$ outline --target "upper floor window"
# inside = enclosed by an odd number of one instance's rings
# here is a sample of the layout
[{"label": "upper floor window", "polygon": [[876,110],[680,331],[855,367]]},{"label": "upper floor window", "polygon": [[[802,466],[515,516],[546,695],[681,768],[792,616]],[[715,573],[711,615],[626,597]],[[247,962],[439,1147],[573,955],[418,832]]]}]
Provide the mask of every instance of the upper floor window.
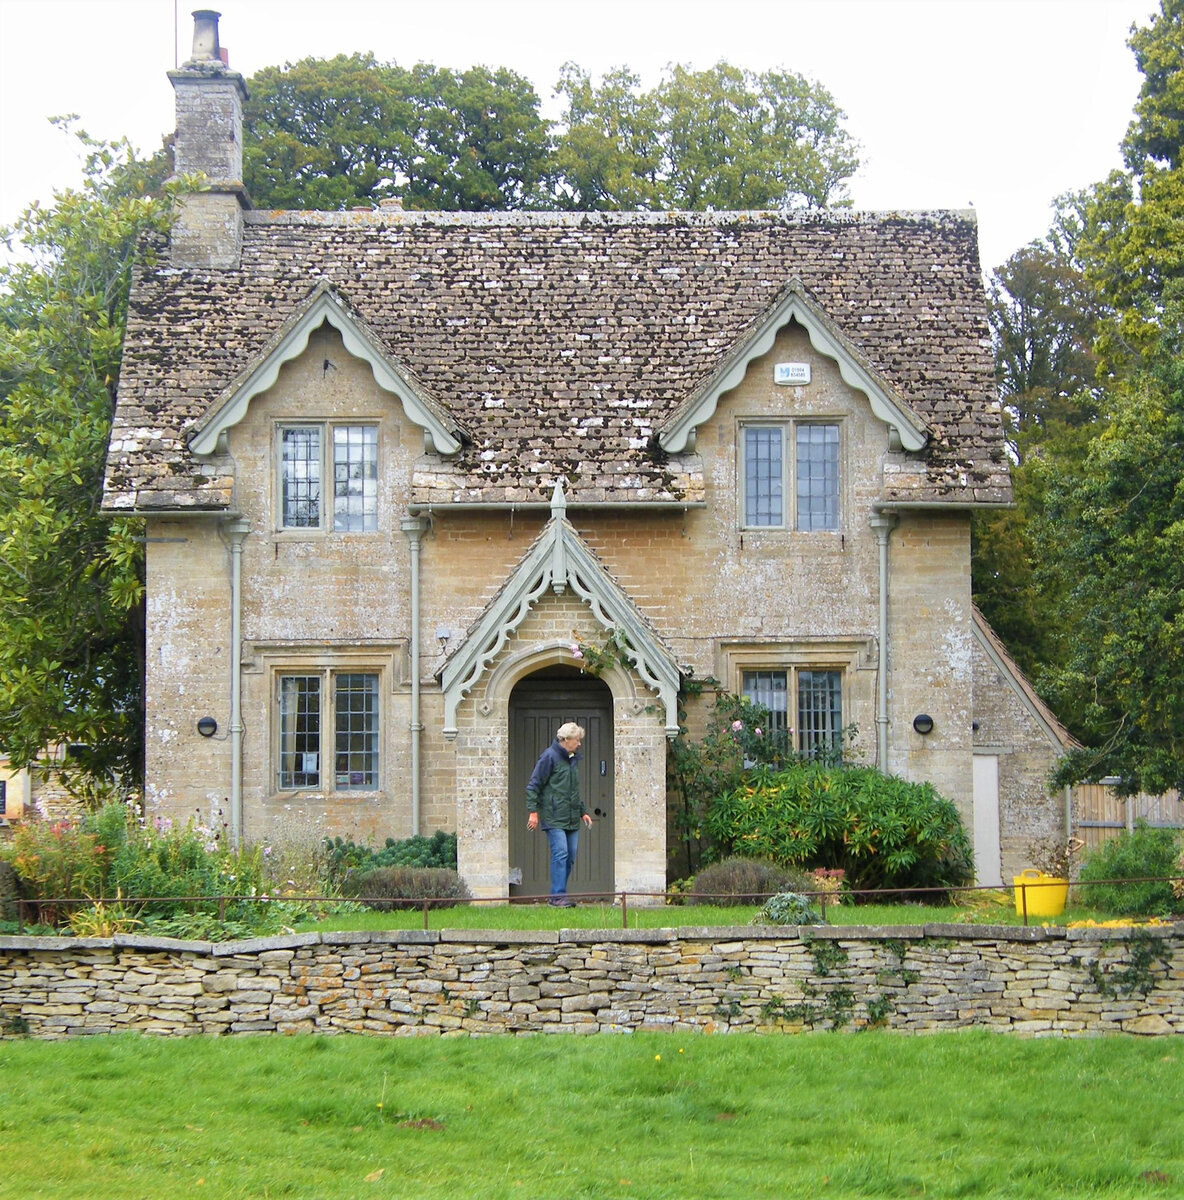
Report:
[{"label": "upper floor window", "polygon": [[[377,427],[372,425],[325,425],[284,426],[280,431],[280,524],[283,529],[319,529],[330,527],[337,531],[371,531],[377,529]],[[330,446],[333,488],[331,514],[326,509],[323,486],[325,449],[326,441]]]},{"label": "upper floor window", "polygon": [[839,530],[839,425],[835,423],[794,422],[788,423],[746,425],[742,427],[743,523],[748,528],[794,528],[800,531]]}]

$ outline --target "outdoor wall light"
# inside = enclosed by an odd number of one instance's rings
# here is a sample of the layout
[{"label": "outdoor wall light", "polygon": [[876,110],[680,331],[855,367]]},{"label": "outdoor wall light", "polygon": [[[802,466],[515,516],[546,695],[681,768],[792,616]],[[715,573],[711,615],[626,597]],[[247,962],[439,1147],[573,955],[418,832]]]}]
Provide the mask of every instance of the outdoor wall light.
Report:
[{"label": "outdoor wall light", "polygon": [[922,713],[915,716],[912,723],[915,731],[922,736],[927,735],[933,730],[934,724],[933,718],[930,715]]},{"label": "outdoor wall light", "polygon": [[205,738],[213,737],[217,731],[218,725],[215,719],[210,716],[204,716],[198,720],[196,728],[200,735]]},{"label": "outdoor wall light", "polygon": [[440,647],[442,653],[446,653],[448,644],[451,637],[451,629],[444,627],[436,628],[435,636],[439,643]]}]

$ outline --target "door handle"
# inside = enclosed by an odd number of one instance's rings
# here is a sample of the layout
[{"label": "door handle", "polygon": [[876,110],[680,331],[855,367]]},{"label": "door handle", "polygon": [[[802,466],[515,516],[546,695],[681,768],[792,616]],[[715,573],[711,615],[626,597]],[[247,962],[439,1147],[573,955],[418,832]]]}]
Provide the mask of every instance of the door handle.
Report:
[{"label": "door handle", "polygon": [[600,775],[603,777],[607,775],[607,764],[606,760],[601,759],[600,762]]}]

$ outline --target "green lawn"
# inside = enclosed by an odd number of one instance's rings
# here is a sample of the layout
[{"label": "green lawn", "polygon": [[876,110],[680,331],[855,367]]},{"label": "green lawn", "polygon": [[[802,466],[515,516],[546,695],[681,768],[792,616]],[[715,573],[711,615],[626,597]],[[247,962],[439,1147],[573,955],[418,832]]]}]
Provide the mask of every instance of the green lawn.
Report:
[{"label": "green lawn", "polygon": [[[569,909],[553,909],[544,904],[519,904],[492,903],[460,905],[450,909],[429,909],[427,927],[431,929],[499,929],[622,928],[621,906],[589,902]],[[946,906],[902,904],[890,905],[828,905],[826,915],[829,925],[1023,924],[1010,898],[981,898],[972,905]],[[757,906],[663,905],[645,907],[630,905],[625,913],[629,929],[690,926],[747,925],[757,910]],[[308,921],[297,926],[298,931],[425,928],[423,908],[403,911],[333,914],[320,921]],[[1029,918],[1030,925],[1060,924],[1091,919],[1101,921],[1108,915],[1073,903],[1057,918]]]},{"label": "green lawn", "polygon": [[4,1148],[0,1197],[98,1200],[292,1197],[325,1200],[352,1197],[507,1200],[698,1200],[805,1197],[1168,1197],[1184,1191],[1184,1046],[1179,1039],[1034,1040],[976,1033],[912,1037],[880,1034],[574,1036],[472,1039],[275,1037],[165,1040],[125,1036],[57,1042],[0,1042],[0,1124]]}]

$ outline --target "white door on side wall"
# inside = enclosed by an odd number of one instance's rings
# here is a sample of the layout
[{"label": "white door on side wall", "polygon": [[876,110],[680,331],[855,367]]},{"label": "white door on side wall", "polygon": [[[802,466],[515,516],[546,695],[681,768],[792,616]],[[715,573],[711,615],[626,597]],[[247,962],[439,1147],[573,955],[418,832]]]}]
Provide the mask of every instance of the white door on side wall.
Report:
[{"label": "white door on side wall", "polygon": [[985,886],[1002,886],[999,810],[999,757],[995,754],[974,754],[973,761],[973,836],[976,882]]}]

